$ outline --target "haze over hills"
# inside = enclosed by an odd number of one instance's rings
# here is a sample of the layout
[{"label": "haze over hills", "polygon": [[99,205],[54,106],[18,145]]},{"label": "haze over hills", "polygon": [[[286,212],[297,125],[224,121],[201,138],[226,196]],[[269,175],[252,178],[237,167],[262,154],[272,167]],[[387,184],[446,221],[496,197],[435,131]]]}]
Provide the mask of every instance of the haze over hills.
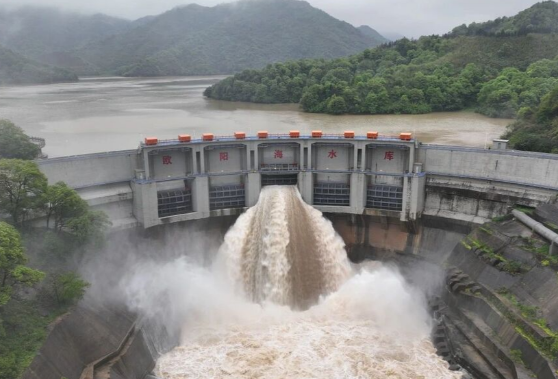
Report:
[{"label": "haze over hills", "polygon": [[0,11],[0,43],[18,53],[42,63],[67,68],[82,75],[111,74],[138,76],[215,74],[233,73],[248,68],[260,68],[270,63],[302,58],[332,58],[350,55],[369,47],[388,41],[369,26],[358,28],[338,20],[302,1],[294,0],[244,0],[237,3],[230,3],[209,7],[193,4],[175,8],[157,16],[147,16],[133,22],[100,14],[90,16],[65,12],[49,8],[27,7],[12,11]]},{"label": "haze over hills", "polygon": [[42,84],[77,81],[78,77],[73,73],[67,70],[41,64],[24,57],[6,48],[0,46],[0,85],[27,84],[33,84],[37,83]]},{"label": "haze over hills", "polygon": [[29,58],[41,61],[54,53],[61,52],[67,52],[83,46],[89,43],[123,31],[131,25],[130,21],[101,14],[85,15],[61,11],[55,8],[41,7],[25,7],[9,11],[0,9],[0,43],[6,47]]},{"label": "haze over hills", "polygon": [[302,58],[333,58],[349,55],[368,47],[374,47],[386,41],[370,28],[364,33],[347,23],[338,20],[302,1],[290,0],[245,1],[235,3],[222,4],[214,7],[205,7],[193,4],[173,9],[149,20],[139,27],[92,44],[76,52],[78,56],[97,67],[99,72],[113,72],[131,76],[160,75],[225,74],[248,68],[260,68],[270,63]]}]

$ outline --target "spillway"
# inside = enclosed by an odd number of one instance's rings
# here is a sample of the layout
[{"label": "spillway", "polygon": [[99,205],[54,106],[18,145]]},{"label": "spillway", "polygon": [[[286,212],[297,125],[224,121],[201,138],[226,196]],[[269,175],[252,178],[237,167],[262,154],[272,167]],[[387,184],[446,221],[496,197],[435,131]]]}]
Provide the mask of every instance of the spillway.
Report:
[{"label": "spillway", "polygon": [[156,374],[162,379],[197,378],[460,378],[462,374],[449,371],[447,363],[437,356],[429,338],[430,322],[422,294],[408,285],[396,270],[378,263],[369,263],[365,266],[352,266],[347,258],[342,240],[321,213],[303,202],[296,188],[287,186],[270,186],[263,189],[257,204],[242,215],[227,233],[212,269],[204,274],[205,278],[188,281],[190,286],[184,293],[202,292],[194,302],[189,300],[189,314],[184,322],[181,345],[159,358]]}]

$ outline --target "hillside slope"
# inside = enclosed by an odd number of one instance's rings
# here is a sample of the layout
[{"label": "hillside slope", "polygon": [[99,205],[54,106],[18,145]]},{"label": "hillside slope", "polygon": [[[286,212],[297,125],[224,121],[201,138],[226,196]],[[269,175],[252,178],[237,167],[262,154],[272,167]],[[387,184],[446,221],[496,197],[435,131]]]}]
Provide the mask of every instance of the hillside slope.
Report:
[{"label": "hillside slope", "polygon": [[41,64],[24,57],[6,48],[0,46],[0,85],[27,84],[44,84],[60,82],[70,82],[78,80],[77,76],[73,73],[67,70],[53,67]]},{"label": "hillside slope", "polygon": [[365,25],[363,25],[356,28],[363,34],[382,43],[386,43],[390,41],[390,40],[382,35],[377,31],[369,26]]},{"label": "hillside slope", "polygon": [[123,31],[131,25],[129,21],[100,14],[88,15],[61,11],[54,8],[42,7],[23,7],[12,11],[0,10],[0,44],[12,50],[29,58],[42,62],[54,53],[72,51],[89,43]]},{"label": "hillside slope", "polygon": [[385,39],[365,34],[349,24],[338,20],[304,1],[292,0],[273,0],[257,1],[246,0],[235,3],[222,4],[214,7],[205,7],[194,4],[176,8],[151,19],[139,26],[120,34],[89,45],[77,52],[79,57],[95,66],[98,72],[110,72],[128,75],[177,75],[230,73],[248,68],[260,68],[270,63],[303,58],[332,58],[350,55],[369,47],[380,45]]},{"label": "hillside slope", "polygon": [[455,36],[465,35],[472,36],[492,35],[493,36],[511,36],[524,35],[530,33],[554,33],[558,32],[558,8],[557,3],[551,0],[547,0],[536,4],[512,17],[502,17],[495,20],[482,23],[471,23],[469,26],[464,24],[458,27],[454,28],[450,35]]},{"label": "hillside slope", "polygon": [[[558,34],[529,33],[516,35],[430,36],[414,40],[402,39],[346,58],[329,61],[309,60],[273,65],[259,71],[250,70],[226,79],[207,89],[205,95],[215,99],[269,103],[300,102],[302,109],[309,112],[378,114],[383,113],[426,113],[434,111],[449,111],[475,107],[481,112],[493,116],[514,117],[521,107],[531,106],[549,91],[558,75],[554,68],[556,61],[543,61],[558,56]],[[549,7],[558,11],[558,3],[544,2],[535,5],[516,16],[523,19],[528,13],[532,20],[541,20],[548,26],[547,14],[555,14],[558,22],[558,12],[549,12]],[[489,82],[499,76],[501,72],[505,73],[496,84]],[[492,85],[478,97],[484,84]],[[506,19],[508,23],[517,24],[514,17]],[[516,70],[503,72],[510,67]]]}]

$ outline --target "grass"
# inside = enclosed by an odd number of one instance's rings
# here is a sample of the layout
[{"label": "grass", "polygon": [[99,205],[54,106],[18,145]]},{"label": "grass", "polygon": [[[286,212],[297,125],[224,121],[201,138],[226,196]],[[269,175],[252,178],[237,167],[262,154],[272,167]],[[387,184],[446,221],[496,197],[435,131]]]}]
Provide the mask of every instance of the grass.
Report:
[{"label": "grass", "polygon": [[495,259],[496,260],[503,263],[499,268],[503,271],[507,272],[511,274],[519,274],[522,270],[522,266],[520,262],[515,261],[507,259],[501,255],[496,253],[493,248],[492,248],[485,243],[477,239],[468,236],[465,240],[461,241],[462,245],[468,248],[468,250],[472,250],[473,246],[476,250],[480,250],[482,252],[481,256],[486,259],[491,260]]},{"label": "grass", "polygon": [[545,220],[544,225],[553,231],[557,233],[558,233],[558,225],[555,224]]},{"label": "grass", "polygon": [[494,305],[514,326],[515,331],[522,336],[529,344],[543,355],[552,360],[558,358],[558,335],[548,327],[547,321],[541,318],[535,318],[538,312],[538,308],[521,304],[513,294],[511,294],[507,288],[502,287],[495,292],[509,299],[512,304],[519,309],[521,316],[539,326],[545,325],[541,328],[550,338],[538,339],[525,329],[523,324],[518,319],[517,315],[510,311],[503,303],[492,301],[492,299],[481,296],[485,301]]},{"label": "grass", "polygon": [[524,237],[520,237],[522,243],[521,248],[534,254],[537,259],[541,262],[541,265],[546,267],[550,266],[557,270],[558,270],[558,257],[550,254],[550,245],[542,241],[532,238]]},{"label": "grass", "polygon": [[513,208],[515,209],[529,215],[533,215],[535,210],[534,208],[531,208],[518,205]]},{"label": "grass", "polygon": [[492,218],[492,221],[498,223],[500,223],[506,221],[510,219],[510,215],[509,214],[507,215],[499,216]]},{"label": "grass", "polygon": [[24,300],[12,300],[2,308],[0,315],[2,322],[2,330],[0,330],[0,379],[10,379],[19,378],[32,361],[47,336],[47,326],[68,310],[62,308],[53,310],[49,312],[44,312],[36,301]]},{"label": "grass", "polygon": [[493,231],[490,228],[486,227],[482,226],[484,227],[479,227],[479,231],[480,230],[489,235],[493,235]]},{"label": "grass", "polygon": [[520,334],[536,349],[549,358],[554,359],[558,357],[558,334],[550,328],[546,319],[537,316],[540,314],[540,309],[535,306],[530,306],[522,304],[518,299],[505,288],[499,288],[496,292],[508,299],[513,306],[518,309],[523,318],[533,323],[546,333],[549,338],[542,340],[536,338],[523,328],[514,315],[508,310],[504,309],[500,309],[504,314],[514,325],[516,331]]},{"label": "grass", "polygon": [[511,349],[513,350],[510,350],[511,359],[516,363],[522,364],[524,365],[523,359],[522,358],[522,354],[520,350],[516,349]]}]

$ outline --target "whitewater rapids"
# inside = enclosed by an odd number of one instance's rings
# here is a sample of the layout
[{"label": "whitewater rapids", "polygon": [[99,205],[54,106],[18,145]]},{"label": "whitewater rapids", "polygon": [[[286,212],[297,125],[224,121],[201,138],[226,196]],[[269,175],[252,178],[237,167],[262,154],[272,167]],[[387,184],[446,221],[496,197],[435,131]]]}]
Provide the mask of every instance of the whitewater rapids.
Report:
[{"label": "whitewater rapids", "polygon": [[161,379],[210,378],[270,378],[367,378],[458,379],[462,374],[449,371],[447,363],[437,356],[429,338],[431,326],[423,295],[408,285],[396,269],[377,263],[353,268],[347,258],[343,242],[320,212],[304,203],[295,187],[270,186],[262,190],[258,204],[242,215],[227,233],[213,267],[205,269],[183,258],[157,268],[149,267],[151,279],[148,283],[131,281],[129,294],[135,309],[153,309],[151,298],[163,298],[173,301],[173,309],[161,316],[172,322],[180,322],[182,329],[181,345],[159,358],[155,372]]}]

